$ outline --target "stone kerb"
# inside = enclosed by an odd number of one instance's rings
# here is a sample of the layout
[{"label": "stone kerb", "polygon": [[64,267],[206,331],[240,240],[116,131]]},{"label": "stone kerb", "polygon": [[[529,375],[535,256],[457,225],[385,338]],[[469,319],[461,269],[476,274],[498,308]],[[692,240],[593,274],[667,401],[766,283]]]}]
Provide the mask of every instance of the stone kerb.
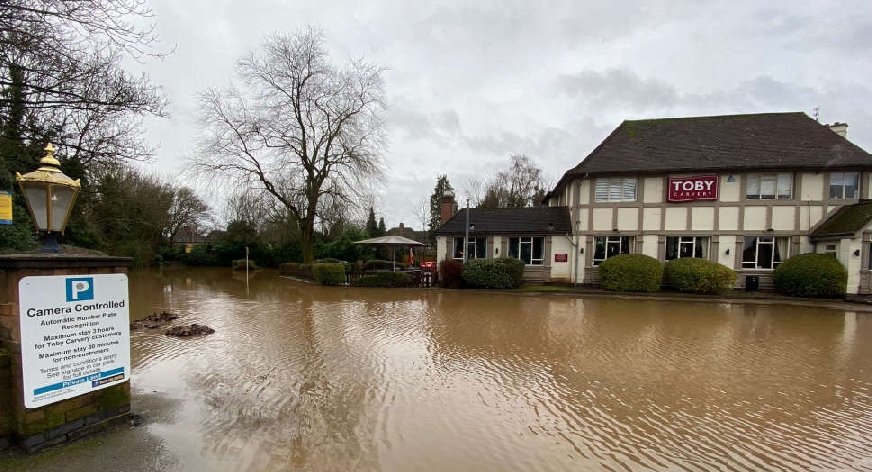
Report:
[{"label": "stone kerb", "polygon": [[0,450],[7,448],[10,444],[19,446],[31,453],[37,452],[47,447],[62,444],[103,430],[111,426],[130,421],[130,381],[37,408],[25,408],[24,395],[19,307],[19,280],[29,276],[78,275],[126,273],[132,262],[132,258],[55,254],[48,255],[31,254],[27,255],[0,255]]}]

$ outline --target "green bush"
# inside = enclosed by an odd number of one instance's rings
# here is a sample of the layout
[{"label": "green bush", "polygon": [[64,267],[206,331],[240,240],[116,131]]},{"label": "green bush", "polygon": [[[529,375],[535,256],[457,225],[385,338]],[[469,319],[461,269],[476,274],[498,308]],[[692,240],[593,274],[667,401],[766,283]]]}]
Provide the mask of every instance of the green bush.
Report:
[{"label": "green bush", "polygon": [[408,287],[412,285],[412,280],[410,276],[401,272],[379,272],[369,275],[365,275],[353,282],[353,285],[361,287],[385,287],[389,288]]},{"label": "green bush", "polygon": [[679,292],[701,294],[719,294],[729,291],[734,287],[737,277],[736,272],[724,265],[701,258],[686,257],[668,261],[664,268],[664,282]]},{"label": "green bush", "polygon": [[778,266],[773,273],[773,283],[776,291],[791,296],[813,298],[843,298],[845,294],[848,274],[846,269],[834,256],[825,254],[800,254],[789,258]]},{"label": "green bush", "polygon": [[663,277],[663,266],[655,258],[642,254],[621,254],[609,258],[599,265],[600,284],[605,290],[637,292],[655,292],[659,290]]},{"label": "green bush", "polygon": [[344,264],[340,263],[316,263],[312,265],[312,272],[314,279],[324,285],[329,285],[334,286],[343,284],[346,280],[345,269]]},{"label": "green bush", "polygon": [[285,276],[290,276],[309,279],[313,279],[312,264],[294,263],[285,263],[279,265],[279,274]]},{"label": "green bush", "polygon": [[500,289],[518,288],[523,282],[524,263],[518,259],[508,258],[499,258],[497,259],[474,259],[467,262],[462,268],[461,276],[463,280],[468,286],[477,288]]},{"label": "green bush", "polygon": [[462,264],[460,261],[452,259],[445,259],[439,265],[439,285],[445,288],[460,288],[463,282],[462,275]]},{"label": "green bush", "polygon": [[193,246],[190,253],[184,253],[179,255],[178,259],[182,264],[190,266],[217,266],[218,264],[214,253],[205,245]]}]

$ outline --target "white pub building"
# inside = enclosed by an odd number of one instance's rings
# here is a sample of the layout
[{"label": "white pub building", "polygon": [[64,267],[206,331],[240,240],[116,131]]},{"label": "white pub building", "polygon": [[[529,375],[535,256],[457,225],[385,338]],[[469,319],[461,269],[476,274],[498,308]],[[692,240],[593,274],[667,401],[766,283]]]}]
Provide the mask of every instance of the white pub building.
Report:
[{"label": "white pub building", "polygon": [[[847,293],[872,293],[872,247],[872,184],[872,156],[846,139],[847,124],[823,125],[801,113],[769,113],[761,114],[624,121],[578,165],[566,172],[544,201],[545,209],[469,210],[470,238],[483,246],[469,252],[469,257],[520,257],[529,266],[524,276],[532,281],[578,284],[598,284],[598,264],[617,254],[643,253],[664,261],[682,257],[699,257],[718,262],[739,272],[737,288],[771,288],[771,271],[791,255],[814,252],[831,254],[844,264],[849,274]],[[462,210],[436,232],[438,260],[462,255],[466,214]],[[497,217],[511,222],[499,224]]]}]

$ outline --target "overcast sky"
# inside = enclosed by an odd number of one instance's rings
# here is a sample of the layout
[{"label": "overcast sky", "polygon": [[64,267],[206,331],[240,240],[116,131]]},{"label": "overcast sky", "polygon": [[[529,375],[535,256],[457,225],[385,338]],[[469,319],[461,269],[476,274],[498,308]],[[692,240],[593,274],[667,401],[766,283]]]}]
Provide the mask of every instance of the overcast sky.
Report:
[{"label": "overcast sky", "polygon": [[193,155],[197,134],[193,107],[195,94],[207,87],[224,87],[233,77],[233,64],[242,53],[258,48],[266,32],[294,32],[309,23],[322,29],[334,62],[361,56],[386,68],[389,146],[384,156],[388,178],[378,197],[376,212],[384,216],[388,228],[402,223],[421,229],[415,209],[432,192],[437,174],[445,173],[459,194],[468,178],[491,176],[514,152],[528,154],[554,181],[583,158],[625,119],[789,111],[820,112],[820,122],[848,122],[848,139],[872,152],[872,5],[866,0],[780,2],[679,0],[623,1],[470,1],[462,2],[384,0],[363,2],[238,0],[150,0],[163,46],[176,48],[167,59],[135,66],[163,88],[171,101],[169,120],[147,120],[148,140],[159,148],[152,166],[165,174],[182,169],[184,157]]}]

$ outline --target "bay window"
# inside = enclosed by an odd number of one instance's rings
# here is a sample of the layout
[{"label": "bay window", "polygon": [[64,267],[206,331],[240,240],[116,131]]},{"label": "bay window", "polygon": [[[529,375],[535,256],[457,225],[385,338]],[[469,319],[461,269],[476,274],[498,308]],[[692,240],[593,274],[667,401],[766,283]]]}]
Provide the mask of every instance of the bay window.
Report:
[{"label": "bay window", "polygon": [[759,199],[763,200],[770,199],[788,199],[792,198],[792,177],[791,173],[754,173],[746,175],[746,199]]},{"label": "bay window", "polygon": [[708,258],[709,244],[709,237],[679,236],[681,237],[666,237],[666,249],[665,260],[671,260],[685,257]]},{"label": "bay window", "polygon": [[[486,258],[486,237],[470,237],[468,241],[467,254],[468,254],[467,259]],[[453,259],[464,260],[464,237],[454,237],[454,248]]]},{"label": "bay window", "polygon": [[855,199],[859,198],[859,172],[830,172],[829,199]]},{"label": "bay window", "polygon": [[784,260],[789,256],[789,238],[785,237],[767,237],[745,236],[744,241],[742,269],[775,269]]},{"label": "bay window", "polygon": [[595,238],[595,244],[593,260],[593,264],[595,267],[610,257],[621,254],[626,254],[630,253],[632,238],[627,236],[603,236]]},{"label": "bay window", "polygon": [[527,265],[543,265],[544,261],[544,237],[511,237],[509,240],[509,257],[520,259]]}]

